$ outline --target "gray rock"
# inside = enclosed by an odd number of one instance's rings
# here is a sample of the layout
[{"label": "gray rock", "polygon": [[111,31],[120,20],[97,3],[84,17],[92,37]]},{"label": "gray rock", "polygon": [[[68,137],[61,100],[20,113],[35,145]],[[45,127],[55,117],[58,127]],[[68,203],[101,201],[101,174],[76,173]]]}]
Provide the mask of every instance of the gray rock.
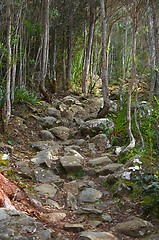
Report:
[{"label": "gray rock", "polygon": [[114,173],[116,171],[123,166],[123,164],[113,163],[111,164],[109,164],[103,167],[102,167],[95,172],[99,175],[106,175]]},{"label": "gray rock", "polygon": [[75,144],[79,146],[80,146],[85,143],[85,140],[83,139],[79,139],[75,141]]},{"label": "gray rock", "polygon": [[53,208],[56,209],[60,210],[62,207],[60,207],[60,205],[55,201],[51,199],[46,199],[46,204],[47,204]]},{"label": "gray rock", "polygon": [[53,140],[55,138],[51,132],[47,130],[41,130],[39,134],[40,134],[40,137],[44,140]]},{"label": "gray rock", "polygon": [[112,217],[108,214],[102,214],[102,221],[105,222],[112,222]]},{"label": "gray rock", "polygon": [[39,124],[40,125],[44,128],[51,128],[57,125],[58,122],[56,118],[49,116],[45,116],[47,117],[40,117],[37,119]]},{"label": "gray rock", "polygon": [[64,96],[63,103],[70,106],[74,104],[77,105],[81,105],[80,101],[76,98],[71,96],[66,96],[65,98]]},{"label": "gray rock", "polygon": [[31,145],[36,151],[40,151],[48,149],[50,149],[55,153],[53,154],[57,154],[59,149],[62,147],[57,143],[55,141],[51,140],[52,141],[40,141],[32,143]]},{"label": "gray rock", "polygon": [[31,162],[33,162],[35,164],[40,165],[44,165],[50,168],[51,167],[51,163],[54,159],[54,151],[47,149],[49,150],[44,150],[37,153],[37,154],[33,159],[32,157]]},{"label": "gray rock", "polygon": [[65,219],[66,217],[66,213],[62,212],[58,212],[60,211],[51,213],[43,214],[43,218],[44,218],[46,222],[51,223],[56,223],[56,224],[61,221]]},{"label": "gray rock", "polygon": [[77,240],[117,240],[119,239],[115,237],[112,233],[106,232],[95,232],[89,231],[85,231],[81,233],[80,232],[79,238],[78,236]]},{"label": "gray rock", "polygon": [[63,186],[63,190],[66,192],[70,192],[74,195],[77,195],[78,193],[78,184],[76,180],[69,182],[64,182]]},{"label": "gray rock", "polygon": [[82,170],[83,168],[82,169],[81,159],[75,156],[65,156],[60,158],[60,162],[63,167],[66,171],[70,173],[70,172],[74,172],[77,171],[75,172]]},{"label": "gray rock", "polygon": [[62,126],[57,126],[59,127],[55,127],[51,129],[51,133],[53,134],[60,139],[65,141],[66,140],[69,138],[70,134],[70,129],[66,127]]},{"label": "gray rock", "polygon": [[32,218],[28,216],[21,212],[19,212],[15,210],[9,210],[2,208],[0,208],[0,218],[1,222],[0,227],[0,239],[7,240],[13,239],[17,240],[21,240],[36,239],[42,240],[47,239],[45,240],[50,240],[52,239],[51,235],[51,231],[45,227],[42,223],[37,222]]},{"label": "gray rock", "polygon": [[96,228],[103,222],[96,220],[91,220],[89,221],[88,222],[88,223],[91,227]]},{"label": "gray rock", "polygon": [[68,223],[64,225],[64,229],[68,231],[75,232],[76,233],[84,230],[84,228],[83,224],[75,224],[77,223],[73,224]]},{"label": "gray rock", "polygon": [[159,234],[154,234],[145,238],[143,239],[146,240],[159,240]]},{"label": "gray rock", "polygon": [[103,157],[96,158],[89,160],[89,164],[93,167],[98,166],[104,166],[113,162],[111,160],[109,157],[105,156]]},{"label": "gray rock", "polygon": [[61,116],[61,114],[59,110],[53,107],[49,107],[48,109],[47,107],[47,112],[49,116],[56,117],[54,118],[59,119]]},{"label": "gray rock", "polygon": [[95,202],[99,200],[100,198],[101,200],[102,194],[103,196],[102,192],[99,191],[93,188],[87,188],[81,192],[79,196],[80,203],[81,202]]},{"label": "gray rock", "polygon": [[81,125],[80,130],[82,135],[87,136],[87,135],[92,136],[92,137],[96,135],[100,132],[103,132],[104,128],[106,128],[108,133],[110,134],[113,130],[114,129],[114,125],[113,121],[112,121],[107,118],[103,118],[99,119],[95,119],[84,122],[85,123]]},{"label": "gray rock", "polygon": [[32,179],[33,177],[33,168],[26,163],[22,161],[17,162],[15,164],[16,168],[16,172],[20,175],[25,178],[29,178]]},{"label": "gray rock", "polygon": [[79,215],[80,214],[88,214],[86,215],[91,214],[100,215],[104,212],[102,210],[94,208],[95,207],[90,208],[86,207],[88,208],[84,207],[86,208],[82,207],[78,210]]},{"label": "gray rock", "polygon": [[106,135],[101,133],[102,134],[99,134],[90,139],[90,142],[94,143],[96,147],[97,148],[101,150],[103,149],[107,149],[111,147],[110,141]]},{"label": "gray rock", "polygon": [[52,198],[56,195],[57,189],[57,187],[56,186],[52,184],[47,184],[45,183],[34,187],[34,189],[38,194],[39,195],[43,196],[47,196],[51,198]]},{"label": "gray rock", "polygon": [[71,208],[71,210],[77,210],[78,208],[77,204],[77,200],[75,196],[70,192],[68,192],[67,195],[67,207]]},{"label": "gray rock", "polygon": [[109,112],[114,113],[116,113],[118,110],[118,104],[114,101],[110,100],[110,105]]},{"label": "gray rock", "polygon": [[70,239],[66,237],[62,234],[60,233],[56,236],[56,240],[68,240]]},{"label": "gray rock", "polygon": [[153,232],[154,228],[154,227],[150,222],[137,218],[121,223],[119,223],[113,228],[116,232],[135,238],[144,237],[149,234]]},{"label": "gray rock", "polygon": [[54,183],[58,184],[64,181],[57,175],[53,173],[53,171],[39,167],[37,167],[34,171],[34,175],[37,182],[46,183]]}]

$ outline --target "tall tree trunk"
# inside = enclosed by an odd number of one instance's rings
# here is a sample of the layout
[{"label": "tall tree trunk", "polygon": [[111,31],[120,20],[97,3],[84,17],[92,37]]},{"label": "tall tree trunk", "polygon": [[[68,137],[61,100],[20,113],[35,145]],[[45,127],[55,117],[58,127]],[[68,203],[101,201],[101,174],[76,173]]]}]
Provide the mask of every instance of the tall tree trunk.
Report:
[{"label": "tall tree trunk", "polygon": [[95,23],[95,14],[94,10],[95,12],[94,0],[90,0],[90,23],[89,27],[88,40],[86,48],[84,63],[83,73],[82,80],[82,93],[85,95],[89,94],[88,93],[87,80],[89,71],[90,63],[91,54],[93,39]]},{"label": "tall tree trunk", "polygon": [[134,16],[132,18],[132,35],[133,33],[132,40],[132,76],[129,88],[127,104],[127,130],[129,137],[130,144],[124,149],[124,152],[129,150],[135,147],[135,142],[136,142],[132,132],[132,127],[131,110],[131,105],[132,95],[133,87],[135,83],[136,79],[136,46],[136,42],[137,24],[137,18],[138,17]]},{"label": "tall tree trunk", "polygon": [[42,64],[41,75],[41,79],[40,90],[42,94],[43,94],[47,101],[50,101],[50,97],[45,88],[45,83],[47,72],[48,64],[49,46],[49,16],[50,0],[45,0],[44,3],[44,10],[43,8],[44,14],[44,20],[43,18],[44,26],[44,32],[43,41]]},{"label": "tall tree trunk", "polygon": [[122,80],[120,88],[120,109],[124,108],[123,107],[123,87],[126,75],[126,68],[127,52],[128,36],[128,19],[126,19],[126,27],[125,31],[124,42],[122,61]]},{"label": "tall tree trunk", "polygon": [[153,99],[155,87],[156,82],[156,78],[155,61],[155,44],[154,33],[153,22],[151,9],[150,4],[150,0],[147,0],[146,3],[146,12],[148,27],[148,32],[149,44],[150,60],[151,75],[150,78],[151,76],[150,85],[150,100],[152,101]]},{"label": "tall tree trunk", "polygon": [[53,31],[53,80],[56,81],[57,80],[56,77],[56,70],[57,56],[57,50],[56,35],[56,27]]},{"label": "tall tree trunk", "polygon": [[159,38],[158,34],[159,34],[158,30],[158,26],[157,21],[158,23],[157,15],[157,11],[158,7],[157,6],[157,1],[155,0],[153,0],[151,1],[152,5],[152,13],[153,21],[154,33],[155,49],[155,53],[156,69],[156,95],[159,96]]},{"label": "tall tree trunk", "polygon": [[104,0],[100,0],[101,7],[101,11],[102,29],[102,68],[101,70],[102,86],[103,99],[104,103],[103,108],[99,111],[97,116],[100,117],[104,117],[107,113],[108,115],[110,102],[109,97],[108,84],[108,80],[107,75],[108,75],[107,71],[108,71],[107,67],[106,50],[106,34],[107,26],[106,17],[105,6],[105,2]]},{"label": "tall tree trunk", "polygon": [[72,16],[73,18],[72,13],[72,9],[71,9],[72,7],[70,3],[68,3],[69,5],[69,15],[68,19],[69,17],[68,32],[68,40],[67,55],[67,59],[66,74],[66,89],[67,91],[70,87],[71,77],[72,61]]},{"label": "tall tree trunk", "polygon": [[6,97],[4,105],[2,110],[2,114],[3,128],[4,132],[7,132],[8,130],[8,126],[11,114],[11,53],[12,55],[11,48],[11,5],[10,0],[7,0],[6,5],[7,23],[7,49],[8,53],[7,58],[7,74],[6,91]]}]

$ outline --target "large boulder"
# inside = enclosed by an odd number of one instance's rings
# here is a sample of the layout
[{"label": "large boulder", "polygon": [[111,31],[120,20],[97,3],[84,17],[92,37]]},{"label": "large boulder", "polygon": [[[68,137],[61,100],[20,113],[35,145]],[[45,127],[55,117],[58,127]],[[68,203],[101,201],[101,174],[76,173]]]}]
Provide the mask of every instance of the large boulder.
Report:
[{"label": "large boulder", "polygon": [[46,240],[50,240],[52,239],[51,235],[51,231],[45,227],[42,223],[36,221],[32,218],[23,213],[16,210],[10,210],[2,208],[0,210],[0,222],[1,220],[0,229],[0,239],[8,240],[11,239],[22,240],[33,239],[37,239],[41,240],[45,239]]},{"label": "large boulder", "polygon": [[86,136],[88,135],[93,137],[94,136],[98,134],[99,133],[105,132],[106,133],[109,135],[112,131],[113,133],[114,125],[113,121],[107,118],[99,118],[101,119],[97,119],[89,120],[85,122],[81,125],[80,130],[82,135]]},{"label": "large boulder", "polygon": [[119,223],[113,228],[115,231],[121,234],[135,238],[144,237],[149,234],[153,232],[154,230],[154,226],[149,222],[139,218],[133,218],[135,219],[131,219],[125,222]]}]

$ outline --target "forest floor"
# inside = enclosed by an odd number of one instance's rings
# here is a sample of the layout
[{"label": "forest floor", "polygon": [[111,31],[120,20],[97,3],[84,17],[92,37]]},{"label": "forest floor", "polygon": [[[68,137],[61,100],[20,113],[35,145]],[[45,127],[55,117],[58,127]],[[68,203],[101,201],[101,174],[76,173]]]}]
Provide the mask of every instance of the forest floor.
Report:
[{"label": "forest floor", "polygon": [[[67,211],[67,220],[57,224],[55,223],[53,224],[46,219],[46,214],[49,209],[32,205],[28,200],[28,194],[25,190],[34,184],[31,179],[27,179],[24,177],[19,175],[16,171],[15,163],[19,161],[28,161],[35,156],[36,152],[31,146],[31,142],[36,142],[41,140],[39,133],[40,129],[36,119],[34,117],[34,111],[40,115],[44,115],[45,111],[43,107],[38,108],[29,104],[18,104],[13,110],[13,114],[10,121],[9,125],[8,132],[4,134],[1,130],[0,133],[0,144],[8,145],[13,148],[13,152],[10,157],[10,167],[11,171],[1,171],[2,174],[7,178],[11,180],[11,183],[19,188],[21,192],[21,196],[19,196],[17,200],[12,198],[11,202],[17,210],[24,212],[34,218],[40,221],[52,229],[55,234],[62,233],[70,239],[75,240],[78,234],[72,232],[68,232],[64,230],[63,225],[64,223],[75,220],[76,216],[71,213],[69,215],[69,211]],[[105,202],[110,203],[110,205],[107,205],[107,210],[110,214],[114,222],[110,222],[103,223],[101,228],[105,231],[109,231],[113,226],[114,224],[126,221],[130,214],[138,215],[136,211],[136,206],[132,204],[130,210],[129,206],[126,210],[125,206],[122,208],[112,202],[112,197],[110,193],[106,191],[101,187],[101,191],[105,192]],[[118,236],[117,236],[119,240],[128,240],[135,239],[130,237],[119,234]],[[61,191],[61,201],[59,198],[58,201],[59,205],[63,206],[63,197]],[[2,122],[0,122],[0,129],[2,129]],[[3,150],[0,145],[1,152]]]}]

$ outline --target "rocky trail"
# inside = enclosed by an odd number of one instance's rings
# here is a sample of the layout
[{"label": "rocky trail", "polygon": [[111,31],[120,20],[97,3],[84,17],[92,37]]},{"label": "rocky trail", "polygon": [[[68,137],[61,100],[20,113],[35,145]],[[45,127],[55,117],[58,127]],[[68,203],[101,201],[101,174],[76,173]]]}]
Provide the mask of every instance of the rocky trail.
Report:
[{"label": "rocky trail", "polygon": [[[117,151],[115,154],[115,147],[111,145],[111,137],[113,133],[114,123],[108,118],[96,119],[97,113],[102,105],[102,98],[95,98],[87,99],[75,96],[66,96],[66,97],[54,99],[51,105],[44,102],[39,102],[38,107],[27,104],[21,104],[14,110],[9,129],[9,133],[4,135],[0,133],[0,164],[1,168],[0,181],[0,240],[32,240],[34,239],[45,240],[53,239],[58,240],[128,240],[132,239],[137,240],[143,239],[150,240],[155,240],[159,239],[159,235],[155,223],[145,220],[136,210],[136,206],[124,193],[130,190],[120,187],[117,192],[112,193],[107,185],[115,184],[116,179],[127,177],[128,169],[132,168],[134,162],[130,161],[125,164],[119,163]],[[117,105],[113,100],[111,103],[111,112],[117,111]],[[103,130],[103,126],[106,126],[106,131]],[[138,159],[134,160],[139,163]]]}]

